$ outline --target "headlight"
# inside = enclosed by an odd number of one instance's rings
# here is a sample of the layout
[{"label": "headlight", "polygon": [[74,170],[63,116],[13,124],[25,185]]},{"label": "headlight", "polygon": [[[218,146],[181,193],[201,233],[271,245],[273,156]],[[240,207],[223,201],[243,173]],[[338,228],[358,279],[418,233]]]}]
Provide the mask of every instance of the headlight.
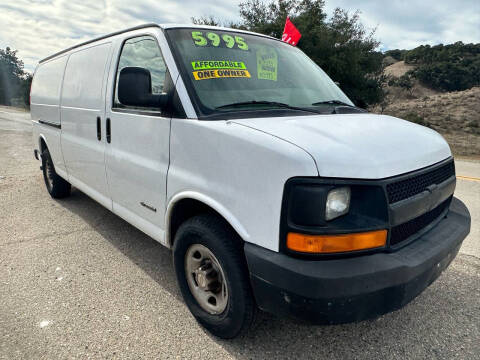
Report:
[{"label": "headlight", "polygon": [[388,205],[385,190],[382,182],[370,180],[364,180],[317,178],[293,178],[286,181],[282,206],[280,233],[280,250],[287,253],[332,254],[338,254],[385,247],[389,228]]},{"label": "headlight", "polygon": [[350,187],[340,187],[329,191],[326,202],[325,219],[328,221],[336,218],[349,212],[351,193]]}]

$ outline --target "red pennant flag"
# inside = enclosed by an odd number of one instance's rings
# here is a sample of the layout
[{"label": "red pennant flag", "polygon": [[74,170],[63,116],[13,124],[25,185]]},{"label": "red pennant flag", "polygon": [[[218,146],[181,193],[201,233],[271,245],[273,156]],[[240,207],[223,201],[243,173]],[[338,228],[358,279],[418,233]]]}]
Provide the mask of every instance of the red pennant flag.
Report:
[{"label": "red pennant flag", "polygon": [[294,46],[296,46],[301,37],[301,34],[291,21],[289,17],[287,17],[286,21],[282,38],[282,42],[283,41],[290,44]]}]

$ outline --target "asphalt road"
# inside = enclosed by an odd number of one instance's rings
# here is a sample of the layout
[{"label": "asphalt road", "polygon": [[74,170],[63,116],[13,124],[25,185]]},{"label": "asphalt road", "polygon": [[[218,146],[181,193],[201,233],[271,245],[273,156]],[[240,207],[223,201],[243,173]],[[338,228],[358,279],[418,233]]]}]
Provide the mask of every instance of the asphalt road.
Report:
[{"label": "asphalt road", "polygon": [[[456,259],[434,284],[405,308],[372,321],[338,326],[312,326],[264,314],[260,316],[253,331],[246,337],[231,341],[219,340],[207,334],[194,320],[182,300],[176,284],[169,251],[77,190],[67,200],[55,201],[48,196],[37,161],[33,158],[30,121],[27,114],[13,112],[9,109],[0,108],[0,359],[39,358],[141,358],[264,359],[270,358],[307,359],[335,358],[340,359],[480,359],[480,181],[458,178],[456,195],[468,205],[472,215],[472,230]],[[457,160],[457,174],[466,177],[480,177],[480,162]]]}]

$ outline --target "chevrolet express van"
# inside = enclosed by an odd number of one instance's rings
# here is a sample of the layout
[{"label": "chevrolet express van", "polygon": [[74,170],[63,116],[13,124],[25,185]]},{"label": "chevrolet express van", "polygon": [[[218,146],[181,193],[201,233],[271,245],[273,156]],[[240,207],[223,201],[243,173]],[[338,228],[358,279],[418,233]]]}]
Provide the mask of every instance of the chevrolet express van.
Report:
[{"label": "chevrolet express van", "polygon": [[297,48],[264,35],[217,27],[150,24],[107,35],[60,52],[39,62],[30,92],[35,156],[41,160],[46,187],[52,198],[66,198],[73,186],[172,250],[177,280],[187,306],[197,321],[217,337],[232,338],[248,330],[258,309],[325,324],[352,322],[370,318],[401,308],[429,286],[453,260],[470,229],[470,216],[464,204],[453,196],[456,183],[454,160],[446,141],[434,130],[388,116],[371,114],[357,107],[315,63]]}]

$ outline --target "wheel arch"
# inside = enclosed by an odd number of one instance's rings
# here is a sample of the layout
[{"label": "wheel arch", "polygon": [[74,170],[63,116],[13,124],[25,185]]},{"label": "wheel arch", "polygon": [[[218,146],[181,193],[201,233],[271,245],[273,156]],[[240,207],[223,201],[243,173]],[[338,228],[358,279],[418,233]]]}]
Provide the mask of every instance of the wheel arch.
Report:
[{"label": "wheel arch", "polygon": [[166,216],[166,227],[165,242],[168,247],[172,248],[176,232],[181,224],[188,219],[196,215],[204,213],[212,213],[222,218],[243,241],[248,241],[249,237],[249,234],[234,215],[218,202],[205,195],[195,192],[187,191],[175,195],[170,201],[167,207]]},{"label": "wheel arch", "polygon": [[45,149],[48,149],[48,147],[46,139],[44,135],[43,134],[39,134],[38,144],[39,148],[40,154],[41,155]]}]

